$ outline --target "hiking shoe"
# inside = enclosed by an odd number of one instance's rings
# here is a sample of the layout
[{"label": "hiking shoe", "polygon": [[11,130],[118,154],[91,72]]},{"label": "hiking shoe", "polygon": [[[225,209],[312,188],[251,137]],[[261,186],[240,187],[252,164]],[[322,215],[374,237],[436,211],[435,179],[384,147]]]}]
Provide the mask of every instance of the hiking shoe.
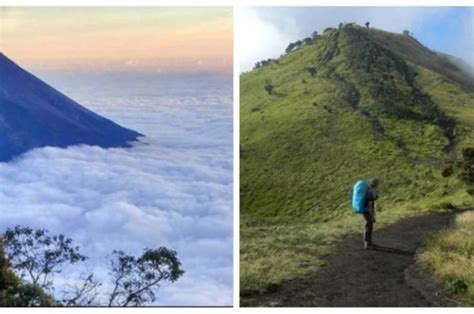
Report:
[{"label": "hiking shoe", "polygon": [[364,247],[364,249],[368,250],[375,249],[377,246],[375,244],[371,243],[369,243],[365,242]]}]

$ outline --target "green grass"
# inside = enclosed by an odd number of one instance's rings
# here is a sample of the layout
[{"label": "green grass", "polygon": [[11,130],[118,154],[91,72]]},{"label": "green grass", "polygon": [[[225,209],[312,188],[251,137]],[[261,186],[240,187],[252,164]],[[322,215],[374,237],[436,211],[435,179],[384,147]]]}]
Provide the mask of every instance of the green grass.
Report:
[{"label": "green grass", "polygon": [[[359,28],[346,28],[327,32],[312,43],[303,45],[294,51],[267,65],[241,75],[240,149],[241,215],[241,291],[264,291],[269,286],[304,274],[317,268],[323,255],[331,249],[331,244],[343,235],[361,229],[358,220],[351,214],[350,199],[352,185],[360,178],[379,177],[382,183],[378,204],[381,217],[387,223],[404,216],[417,214],[431,209],[453,207],[470,207],[474,205],[473,197],[467,193],[465,184],[455,176],[442,177],[442,169],[446,159],[458,159],[462,148],[474,146],[474,94],[451,80],[441,76],[438,64],[435,72],[402,57],[389,51]],[[458,136],[454,152],[448,155],[442,151],[448,141],[441,126],[442,120],[455,122]],[[270,96],[263,87],[269,79],[274,87],[274,93]],[[307,68],[317,68],[313,78]]]},{"label": "green grass", "polygon": [[465,91],[464,89],[457,85],[448,83],[444,78],[427,69],[421,67],[417,67],[420,79],[423,82],[422,86],[422,90],[428,94],[436,103],[440,104],[440,107],[451,116],[455,117],[458,122],[458,131],[459,143],[457,146],[457,152],[460,153],[463,148],[470,147],[474,147],[474,112],[473,108],[474,100],[474,93]]},{"label": "green grass", "polygon": [[336,239],[347,231],[343,224],[326,224],[322,223],[308,224],[283,224],[277,225],[265,224],[259,225],[255,221],[250,222],[243,222],[241,226],[241,249],[240,253],[241,261],[241,275],[240,282],[242,294],[251,293],[264,293],[267,288],[273,284],[278,284],[286,280],[300,276],[318,269],[322,262],[319,257],[325,254]]},{"label": "green grass", "polygon": [[455,224],[452,228],[438,232],[432,236],[428,243],[426,251],[419,257],[420,262],[424,263],[430,267],[436,276],[445,286],[449,294],[463,306],[474,306],[474,210],[457,215]]}]

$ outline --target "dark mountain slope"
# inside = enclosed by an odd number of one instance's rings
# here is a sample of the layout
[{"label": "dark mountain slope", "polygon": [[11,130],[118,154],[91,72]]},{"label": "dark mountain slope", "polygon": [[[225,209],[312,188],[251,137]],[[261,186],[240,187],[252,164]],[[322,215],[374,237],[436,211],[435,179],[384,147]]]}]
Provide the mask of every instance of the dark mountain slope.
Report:
[{"label": "dark mountain slope", "polygon": [[109,120],[98,115],[80,105],[21,68],[0,52],[0,161],[7,161],[33,148],[49,146],[65,147],[78,144],[97,145],[105,148],[112,147],[126,147],[130,146],[129,142],[136,140],[140,133],[122,127]]}]

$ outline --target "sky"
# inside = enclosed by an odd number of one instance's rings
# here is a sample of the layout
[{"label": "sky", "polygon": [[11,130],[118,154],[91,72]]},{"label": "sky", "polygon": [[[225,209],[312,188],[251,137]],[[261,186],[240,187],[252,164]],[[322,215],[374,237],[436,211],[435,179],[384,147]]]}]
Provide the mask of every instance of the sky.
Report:
[{"label": "sky", "polygon": [[233,51],[232,17],[233,13],[231,7],[95,7],[71,8],[49,7],[2,7],[0,13],[0,50],[12,59],[30,69],[46,71],[131,71],[154,72],[231,72]]},{"label": "sky", "polygon": [[474,66],[474,7],[243,7],[236,16],[240,26],[237,35],[240,64],[241,71],[250,71],[256,62],[264,59],[277,57],[282,54],[289,43],[310,36],[313,31],[321,32],[328,27],[336,27],[341,22],[355,22],[363,26],[368,20],[371,27],[399,33],[408,29],[423,44],[431,49],[451,54],[462,59]]}]

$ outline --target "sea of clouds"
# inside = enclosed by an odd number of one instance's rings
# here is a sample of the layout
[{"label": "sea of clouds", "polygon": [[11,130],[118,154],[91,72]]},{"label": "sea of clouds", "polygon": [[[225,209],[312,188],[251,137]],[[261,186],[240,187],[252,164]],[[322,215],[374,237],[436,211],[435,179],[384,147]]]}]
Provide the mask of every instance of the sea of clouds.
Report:
[{"label": "sea of clouds", "polygon": [[[102,74],[82,75],[57,73],[43,75],[47,82],[88,108],[124,126],[145,134],[133,147],[125,149],[105,149],[89,146],[75,146],[64,149],[49,147],[33,150],[8,163],[0,163],[0,226],[1,230],[17,225],[48,229],[51,234],[62,233],[72,238],[89,258],[87,264],[104,284],[104,291],[109,287],[107,256],[116,248],[131,254],[140,254],[144,248],[164,246],[177,251],[186,273],[178,282],[162,286],[158,293],[157,305],[232,305],[233,260],[232,255],[232,180],[232,82],[230,76],[198,74]],[[83,269],[75,267],[55,276],[59,294],[62,286],[73,283]]]}]

